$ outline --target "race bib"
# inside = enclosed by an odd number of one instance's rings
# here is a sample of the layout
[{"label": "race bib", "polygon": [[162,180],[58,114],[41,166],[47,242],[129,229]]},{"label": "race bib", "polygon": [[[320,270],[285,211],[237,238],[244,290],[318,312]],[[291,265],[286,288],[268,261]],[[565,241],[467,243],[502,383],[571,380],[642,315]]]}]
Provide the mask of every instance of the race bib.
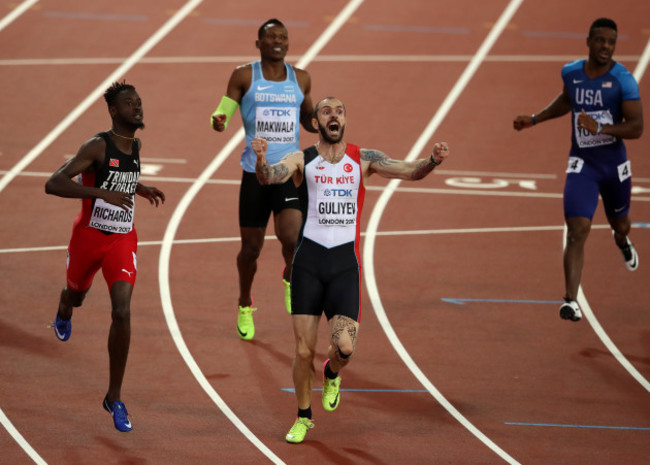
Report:
[{"label": "race bib", "polygon": [[275,107],[256,107],[256,136],[265,139],[270,143],[285,143],[287,144],[296,142],[296,135],[297,109],[290,107],[283,108]]},{"label": "race bib", "polygon": [[569,173],[579,173],[581,172],[584,165],[584,160],[578,157],[569,157],[568,166],[566,172]]},{"label": "race bib", "polygon": [[622,182],[629,178],[632,175],[631,170],[631,163],[629,160],[617,166],[619,178],[620,182]]},{"label": "race bib", "polygon": [[105,232],[126,234],[133,229],[134,210],[133,206],[126,211],[120,207],[107,203],[103,199],[97,198],[92,208],[89,226],[90,226]]},{"label": "race bib", "polygon": [[[578,128],[578,118],[581,113],[574,113],[574,129],[577,143],[580,148],[586,148],[611,144],[616,142],[616,137],[609,135],[592,133],[583,128]],[[599,111],[585,112],[597,122],[601,123],[602,125],[609,124],[613,124],[613,118],[611,114],[608,110],[603,110]]]},{"label": "race bib", "polygon": [[336,188],[326,185],[321,185],[317,192],[317,212],[318,224],[328,226],[356,226],[357,210],[357,189],[349,188]]}]

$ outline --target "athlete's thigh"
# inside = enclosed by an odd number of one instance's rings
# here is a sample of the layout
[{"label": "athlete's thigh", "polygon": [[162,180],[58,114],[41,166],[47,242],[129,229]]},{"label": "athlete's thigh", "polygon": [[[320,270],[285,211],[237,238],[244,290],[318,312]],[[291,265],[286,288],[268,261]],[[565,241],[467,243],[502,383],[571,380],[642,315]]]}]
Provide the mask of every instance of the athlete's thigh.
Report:
[{"label": "athlete's thigh", "polygon": [[255,173],[251,173],[243,172],[239,196],[239,223],[240,227],[259,227],[266,228],[272,208],[272,204],[269,192],[269,186],[263,186],[259,184]]},{"label": "athlete's thigh", "polygon": [[274,230],[276,235],[282,244],[286,246],[295,246],[298,239],[303,217],[301,211],[293,208],[289,208],[283,210],[276,214],[274,214]]},{"label": "athlete's thigh", "polygon": [[300,314],[307,315],[321,315],[324,308],[324,286],[322,282],[312,270],[294,264],[291,275],[291,305],[292,315],[296,315]]},{"label": "athlete's thigh", "polygon": [[74,227],[67,251],[66,278],[68,288],[75,292],[83,292],[89,289],[92,284],[96,272],[100,269],[102,261],[106,252],[105,244],[108,237],[94,228],[86,227]]},{"label": "athlete's thigh", "polygon": [[600,194],[602,198],[607,217],[612,218],[617,218],[625,216],[629,213],[631,198],[631,176],[620,175],[620,169],[609,175],[600,185]]},{"label": "athlete's thigh", "polygon": [[130,233],[125,234],[115,235],[114,239],[110,246],[110,250],[106,255],[102,263],[102,272],[106,281],[109,291],[112,289],[114,283],[118,281],[124,281],[134,285],[137,277],[137,234],[134,228]]},{"label": "athlete's thigh", "polygon": [[274,215],[276,215],[280,212],[286,209],[292,209],[301,210],[300,196],[299,195],[298,190],[292,178],[291,178],[283,184],[270,186],[271,190],[272,204]]},{"label": "athlete's thigh", "polygon": [[327,287],[325,299],[325,313],[328,321],[335,315],[341,315],[346,316],[358,322],[360,315],[360,273],[358,268],[350,268],[337,274],[335,278],[331,280]]},{"label": "athlete's thigh", "polygon": [[585,173],[569,173],[566,178],[563,198],[565,218],[578,217],[584,217],[592,219],[598,204],[599,192],[598,182],[591,176]]}]

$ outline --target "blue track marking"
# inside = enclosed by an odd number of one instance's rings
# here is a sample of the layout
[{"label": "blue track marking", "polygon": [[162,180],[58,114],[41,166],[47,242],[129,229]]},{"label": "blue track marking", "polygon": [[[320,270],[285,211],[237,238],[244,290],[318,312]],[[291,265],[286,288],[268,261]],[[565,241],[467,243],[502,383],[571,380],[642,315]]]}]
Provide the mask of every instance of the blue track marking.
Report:
[{"label": "blue track marking", "polygon": [[604,429],[627,430],[635,430],[650,431],[650,427],[615,426],[595,425],[585,425],[563,424],[541,423],[512,422],[505,422],[506,425],[523,426],[555,427],[572,428]]},{"label": "blue track marking", "polygon": [[500,303],[506,303],[529,304],[560,304],[565,301],[559,300],[529,300],[507,299],[480,299],[458,298],[441,298],[442,301],[459,305],[464,305],[468,302],[477,302]]}]

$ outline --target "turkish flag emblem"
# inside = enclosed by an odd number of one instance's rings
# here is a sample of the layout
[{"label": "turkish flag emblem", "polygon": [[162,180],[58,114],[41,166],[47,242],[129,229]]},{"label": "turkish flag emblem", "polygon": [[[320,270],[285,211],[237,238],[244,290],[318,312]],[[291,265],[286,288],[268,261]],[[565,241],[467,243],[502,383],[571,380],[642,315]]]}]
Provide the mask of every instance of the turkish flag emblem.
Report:
[{"label": "turkish flag emblem", "polygon": [[115,159],[111,158],[109,162],[109,166],[114,167],[119,167],[119,159]]}]

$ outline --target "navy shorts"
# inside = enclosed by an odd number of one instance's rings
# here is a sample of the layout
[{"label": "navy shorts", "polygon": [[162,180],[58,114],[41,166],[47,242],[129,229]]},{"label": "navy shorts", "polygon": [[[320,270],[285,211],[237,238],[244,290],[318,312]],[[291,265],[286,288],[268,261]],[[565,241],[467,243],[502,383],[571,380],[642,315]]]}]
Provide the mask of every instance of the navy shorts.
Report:
[{"label": "navy shorts", "polygon": [[240,227],[260,227],[264,228],[267,226],[271,211],[273,211],[274,215],[287,208],[301,209],[301,207],[298,191],[292,179],[281,185],[268,185],[264,186],[260,184],[255,173],[250,173],[243,171],[242,180],[240,187],[239,206],[239,223]]},{"label": "navy shorts", "polygon": [[291,282],[291,289],[292,315],[300,314],[320,316],[324,312],[329,321],[334,315],[343,315],[360,322],[360,308],[361,304],[360,291],[361,270],[355,251],[354,242],[349,243],[329,249],[304,237],[297,247],[292,267]]},{"label": "navy shorts", "polygon": [[564,218],[579,217],[584,217],[592,219],[598,204],[599,195],[601,196],[607,217],[616,218],[626,216],[629,212],[631,197],[631,166],[629,161],[616,164],[596,163],[576,157],[570,157],[564,191]]}]

